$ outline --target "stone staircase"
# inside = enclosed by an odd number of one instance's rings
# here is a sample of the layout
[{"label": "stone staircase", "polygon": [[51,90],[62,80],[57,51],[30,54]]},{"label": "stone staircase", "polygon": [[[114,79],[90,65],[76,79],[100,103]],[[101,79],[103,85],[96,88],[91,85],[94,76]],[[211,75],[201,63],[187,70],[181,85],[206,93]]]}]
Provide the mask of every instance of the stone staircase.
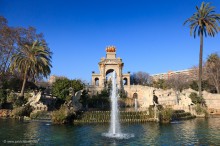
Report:
[{"label": "stone staircase", "polygon": [[187,120],[192,119],[197,117],[193,115],[189,112],[185,112],[184,110],[174,110],[172,116],[172,121],[185,120]]},{"label": "stone staircase", "polygon": [[[109,123],[110,121],[110,111],[85,111],[87,112],[83,112],[77,113],[77,116],[75,120],[74,119],[74,124],[93,123]],[[120,123],[137,123],[152,122],[156,122],[157,120],[158,119],[154,119],[153,116],[148,113],[148,111],[136,111],[138,112],[132,111],[120,111]],[[172,116],[172,121],[182,120],[186,120],[195,118],[195,116],[191,115],[192,114],[183,110],[174,110]]]},{"label": "stone staircase", "polygon": [[[110,121],[110,111],[86,111],[88,112],[83,112],[79,114],[79,115],[74,121],[74,123],[109,123]],[[156,121],[156,120],[150,117],[147,111],[139,111],[135,112],[127,111],[120,111],[120,118],[119,118],[121,123],[140,123],[152,121]]]}]

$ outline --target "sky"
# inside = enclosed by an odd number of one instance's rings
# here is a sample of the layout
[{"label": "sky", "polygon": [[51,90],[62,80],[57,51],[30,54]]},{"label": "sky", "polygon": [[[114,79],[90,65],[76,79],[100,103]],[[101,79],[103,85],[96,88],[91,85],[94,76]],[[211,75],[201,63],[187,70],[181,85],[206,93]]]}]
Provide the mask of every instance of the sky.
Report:
[{"label": "sky", "polygon": [[[71,79],[81,79],[90,82],[91,80],[92,70],[99,74],[98,63],[101,58],[106,56],[105,47],[112,45],[117,48],[117,57],[121,57],[124,64],[123,72],[127,74],[128,70],[132,73],[140,71],[146,72],[150,74],[164,73],[170,71],[183,70],[199,64],[199,37],[195,38],[190,35],[188,25],[184,26],[183,23],[188,18],[196,11],[195,7],[201,5],[202,0],[110,0],[33,0],[0,0],[0,15],[4,16],[8,21],[9,26],[16,27],[20,26],[25,27],[32,26],[36,28],[38,33],[43,33],[49,47],[53,53],[52,60],[53,69],[52,67],[51,75],[65,76]],[[220,33],[213,38],[208,37],[204,39],[204,50],[203,59],[206,60],[211,53],[220,52]],[[215,7],[215,11],[220,14],[220,4],[219,0],[210,0],[211,5]]]}]

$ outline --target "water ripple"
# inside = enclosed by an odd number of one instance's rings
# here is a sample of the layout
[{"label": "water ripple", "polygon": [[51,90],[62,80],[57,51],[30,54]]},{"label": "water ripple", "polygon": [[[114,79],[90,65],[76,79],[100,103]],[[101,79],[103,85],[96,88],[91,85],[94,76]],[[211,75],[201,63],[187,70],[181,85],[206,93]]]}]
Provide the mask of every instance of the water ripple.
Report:
[{"label": "water ripple", "polygon": [[121,127],[122,133],[130,133],[134,135],[130,135],[125,139],[110,138],[102,136],[102,133],[108,132],[109,126],[108,124],[98,125],[94,124],[88,125],[81,125],[76,126],[72,125],[46,125],[46,123],[38,122],[23,122],[14,120],[4,119],[0,119],[0,143],[4,140],[39,140],[39,145],[77,145],[75,146],[106,145],[114,146],[121,145],[186,145],[220,145],[220,119],[216,118],[207,119],[196,119],[183,122],[179,124],[167,124],[163,125],[156,123],[134,124],[122,124]]}]

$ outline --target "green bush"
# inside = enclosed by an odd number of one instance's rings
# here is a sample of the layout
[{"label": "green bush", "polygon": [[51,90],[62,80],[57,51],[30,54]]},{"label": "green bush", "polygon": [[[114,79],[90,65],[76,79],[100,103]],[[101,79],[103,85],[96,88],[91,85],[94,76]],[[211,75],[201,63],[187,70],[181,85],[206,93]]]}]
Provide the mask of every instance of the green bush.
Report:
[{"label": "green bush", "polygon": [[64,79],[57,79],[55,83],[53,83],[52,88],[52,94],[55,96],[64,100],[69,100],[67,99],[66,99],[69,94],[69,91],[71,87],[75,93],[76,92],[83,89],[83,85],[84,86],[81,80],[70,80],[66,78],[62,78]]},{"label": "green bush", "polygon": [[67,95],[65,100],[68,101],[72,100],[72,97],[69,95]]},{"label": "green bush", "polygon": [[88,98],[88,103],[89,107],[94,108],[105,109],[109,109],[110,105],[110,97],[109,92],[105,89],[103,90],[102,90],[100,94],[94,95],[93,94],[92,98]]},{"label": "green bush", "polygon": [[29,104],[21,107],[14,108],[12,112],[13,116],[18,117],[28,116],[29,117],[31,112],[33,111],[33,106],[32,108]]},{"label": "green bush", "polygon": [[170,122],[172,117],[173,110],[170,108],[164,108],[160,111],[159,118],[161,122]]},{"label": "green bush", "polygon": [[83,91],[81,97],[80,95],[80,100],[79,100],[83,107],[86,108],[88,104],[89,100],[89,96],[88,91],[84,90]]},{"label": "green bush", "polygon": [[199,104],[197,104],[195,108],[196,114],[198,115],[205,114],[206,118],[208,116],[208,112],[207,112],[206,108],[203,107]]},{"label": "green bush", "polygon": [[32,119],[36,119],[47,118],[47,111],[38,111],[30,113],[30,118]]},{"label": "green bush", "polygon": [[23,97],[18,97],[14,103],[13,106],[15,107],[19,107],[25,104],[26,102],[27,104],[27,99]]},{"label": "green bush", "polygon": [[4,89],[0,89],[0,108],[1,106],[1,105],[5,103],[6,102],[6,98],[7,94],[5,90]]},{"label": "green bush", "polygon": [[[208,80],[202,80],[202,86],[201,84],[202,88],[202,91],[205,90],[212,93],[216,93],[217,92],[214,86],[210,84]],[[194,81],[191,82],[189,86],[190,86],[190,88],[196,91],[198,91],[198,82],[194,80]]]},{"label": "green bush", "polygon": [[205,102],[205,99],[204,101],[203,97],[198,96],[198,94],[194,92],[193,92],[189,95],[189,99],[190,97],[192,101],[194,104],[200,104]]},{"label": "green bush", "polygon": [[18,97],[18,95],[12,92],[7,96],[7,102],[12,103],[14,103]]},{"label": "green bush", "polygon": [[149,111],[149,115],[152,119],[154,116],[154,106],[152,105],[150,105],[148,109]]},{"label": "green bush", "polygon": [[59,110],[55,111],[52,112],[52,122],[56,124],[62,124],[71,123],[73,120],[75,115],[75,111],[72,109],[68,109],[67,107],[63,106],[61,106],[61,108]]}]

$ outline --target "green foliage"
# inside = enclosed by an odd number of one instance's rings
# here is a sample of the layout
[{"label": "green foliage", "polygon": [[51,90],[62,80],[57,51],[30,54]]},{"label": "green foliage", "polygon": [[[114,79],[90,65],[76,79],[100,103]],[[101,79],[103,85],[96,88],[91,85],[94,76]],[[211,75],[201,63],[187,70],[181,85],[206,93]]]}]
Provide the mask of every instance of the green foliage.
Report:
[{"label": "green foliage", "polygon": [[38,111],[30,113],[30,118],[33,119],[46,119],[47,117],[47,111]]},{"label": "green foliage", "polygon": [[88,105],[89,99],[88,91],[84,90],[83,90],[82,94],[79,101],[80,101],[80,102],[85,109],[87,105]]},{"label": "green foliage", "polygon": [[207,34],[212,37],[214,37],[218,32],[218,28],[219,30],[218,24],[220,21],[220,14],[215,14],[215,10],[214,9],[215,7],[210,6],[210,3],[208,3],[202,2],[202,3],[200,7],[196,6],[196,10],[197,10],[193,15],[184,22],[184,24],[189,23],[190,29],[190,35],[194,35],[194,37],[199,36],[204,34],[206,36]]},{"label": "green foliage", "polygon": [[193,92],[189,95],[189,99],[190,97],[192,101],[194,104],[199,104],[204,103],[204,99],[202,97],[198,96],[198,94],[194,92]]},{"label": "green foliage", "polygon": [[51,57],[52,53],[44,41],[36,40],[32,42],[23,42],[22,46],[21,44],[21,49],[15,54],[12,55],[11,60],[11,65],[10,67],[12,71],[15,71],[19,73],[24,77],[21,91],[21,96],[24,96],[24,92],[25,86],[27,79],[31,79],[34,80],[39,77],[41,76],[46,77],[50,74],[51,70],[49,69],[52,67],[51,62]]},{"label": "green foliage", "polygon": [[21,96],[19,96],[16,100],[13,105],[15,107],[19,107],[25,104],[26,102],[27,104],[27,99]]},{"label": "green foliage", "polygon": [[60,98],[56,98],[56,100],[54,106],[55,109],[59,109],[61,106],[61,105],[65,103],[65,100],[64,100]]},{"label": "green foliage", "polygon": [[198,115],[205,114],[206,118],[208,116],[208,112],[207,112],[206,108],[202,107],[200,104],[196,104],[195,110]]},{"label": "green foliage", "polygon": [[68,95],[69,97],[69,90],[67,89],[63,89],[59,95],[58,97],[60,97],[60,98],[65,100],[69,100]]},{"label": "green foliage", "polygon": [[73,121],[75,115],[75,111],[72,109],[68,109],[67,107],[63,106],[61,106],[61,108],[59,110],[55,111],[52,112],[52,122],[56,124],[64,124],[69,123]]},{"label": "green foliage", "polygon": [[197,80],[196,82],[195,80],[191,82],[190,87],[192,89],[198,91],[198,87]]},{"label": "green foliage", "polygon": [[73,100],[71,99],[73,98],[69,95],[67,95],[65,99],[67,101]]},{"label": "green foliage", "polygon": [[110,106],[110,95],[108,91],[109,90],[103,89],[105,90],[102,90],[100,94],[95,95],[91,98],[89,100],[89,107],[95,108],[99,108],[103,109],[111,107]]},{"label": "green foliage", "polygon": [[55,96],[64,100],[69,100],[68,96],[69,94],[70,87],[72,88],[74,92],[78,91],[82,89],[83,89],[83,85],[82,81],[78,80],[70,80],[66,78],[61,78],[63,79],[57,79],[55,83],[53,83],[52,88],[52,94]]},{"label": "green foliage", "polygon": [[173,110],[170,108],[164,108],[160,111],[159,116],[159,118],[161,122],[170,122],[172,117]]},{"label": "green foliage", "polygon": [[203,80],[202,83],[202,90],[205,90],[212,93],[216,93],[217,92],[214,86],[210,84],[208,80]]},{"label": "green foliage", "polygon": [[1,105],[5,103],[6,102],[6,98],[7,94],[6,90],[2,89],[0,89],[0,108],[1,106]]},{"label": "green foliage", "polygon": [[127,98],[127,94],[125,90],[118,90],[118,91],[120,98]]},{"label": "green foliage", "polygon": [[154,106],[152,105],[150,105],[148,109],[149,113],[149,115],[152,119],[154,116]]},{"label": "green foliage", "polygon": [[33,111],[33,106],[32,108],[29,104],[21,107],[14,108],[12,112],[13,116],[18,117],[28,116],[29,117],[31,112]]},{"label": "green foliage", "polygon": [[10,103],[14,103],[17,99],[18,98],[17,94],[16,94],[13,92],[11,92],[7,97],[7,102]]},{"label": "green foliage", "polygon": [[[216,88],[212,85],[210,85],[208,80],[203,80],[202,83],[202,91],[205,90],[212,93],[216,93],[216,90],[213,88]],[[196,82],[195,80],[191,82],[189,86],[190,86],[190,88],[196,91],[198,91],[198,85],[197,80]]]},{"label": "green foliage", "polygon": [[[22,82],[24,82],[16,77],[14,77],[8,80],[7,81],[5,85],[5,89],[9,89],[15,91],[16,91],[16,92],[21,90]],[[26,85],[25,83],[25,88],[31,90],[37,89],[38,88],[33,82],[27,81]]]},{"label": "green foliage", "polygon": [[84,85],[82,81],[80,80],[70,80],[70,85],[72,86],[69,86],[73,88],[74,92],[76,92],[83,89]]},{"label": "green foliage", "polygon": [[201,6],[200,7],[196,6],[196,12],[189,18],[184,22],[184,26],[185,24],[189,24],[190,30],[190,35],[194,35],[194,39],[197,35],[200,36],[200,43],[199,68],[199,77],[198,82],[199,92],[199,96],[202,96],[202,79],[203,61],[203,55],[202,57],[203,51],[203,37],[208,35],[209,36],[213,37],[218,33],[219,29],[220,15],[215,13],[214,7],[210,6],[210,3],[208,3],[202,2]]},{"label": "green foliage", "polygon": [[63,99],[65,99],[68,94],[69,94],[68,90],[70,87],[70,81],[68,79],[64,78],[65,79],[57,79],[55,83],[53,83],[52,88],[52,94],[57,97]]}]

